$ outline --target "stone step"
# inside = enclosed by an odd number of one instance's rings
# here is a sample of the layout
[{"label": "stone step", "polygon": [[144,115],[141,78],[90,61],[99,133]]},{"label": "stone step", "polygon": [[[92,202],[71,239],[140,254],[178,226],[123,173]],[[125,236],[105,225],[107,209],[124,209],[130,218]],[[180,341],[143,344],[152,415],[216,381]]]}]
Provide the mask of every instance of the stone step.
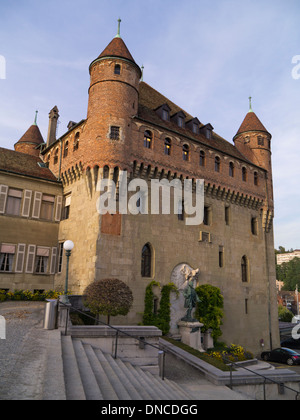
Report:
[{"label": "stone step", "polygon": [[103,400],[104,398],[102,393],[100,389],[96,378],[82,343],[81,340],[73,339],[73,344],[78,366],[79,371],[87,400]]},{"label": "stone step", "polygon": [[84,390],[77,362],[76,356],[73,345],[73,342],[70,336],[61,336],[62,353],[63,363],[64,376],[66,392],[66,400],[86,400],[86,396]]},{"label": "stone step", "polygon": [[107,374],[102,365],[99,361],[91,345],[84,343],[83,342],[83,346],[91,366],[99,388],[103,396],[104,400],[120,400]]}]

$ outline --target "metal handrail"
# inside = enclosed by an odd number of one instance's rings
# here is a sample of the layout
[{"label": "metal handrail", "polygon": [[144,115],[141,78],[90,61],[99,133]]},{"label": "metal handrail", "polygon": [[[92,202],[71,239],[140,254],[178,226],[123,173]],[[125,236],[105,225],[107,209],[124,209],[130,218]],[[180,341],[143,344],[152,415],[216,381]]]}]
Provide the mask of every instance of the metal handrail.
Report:
[{"label": "metal handrail", "polygon": [[247,368],[229,360],[228,358],[223,357],[223,359],[226,363],[227,361],[230,366],[230,386],[229,384],[230,389],[233,389],[233,379],[232,370],[233,366],[246,370],[264,379],[263,387],[264,391],[264,400],[266,400],[266,392],[265,388],[266,384],[268,381],[283,387],[288,390],[292,391],[296,393],[295,400],[298,400],[298,396],[300,395],[300,391],[298,391],[285,385],[285,384],[274,380],[264,375],[257,373],[257,372]]}]

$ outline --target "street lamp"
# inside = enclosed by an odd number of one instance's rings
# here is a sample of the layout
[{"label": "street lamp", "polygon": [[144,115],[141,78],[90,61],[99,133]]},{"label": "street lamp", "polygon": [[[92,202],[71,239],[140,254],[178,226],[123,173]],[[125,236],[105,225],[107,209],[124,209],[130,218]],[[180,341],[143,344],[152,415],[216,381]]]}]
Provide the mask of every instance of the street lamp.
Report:
[{"label": "street lamp", "polygon": [[63,248],[65,249],[66,253],[67,261],[66,272],[65,287],[64,296],[62,296],[62,303],[69,304],[69,300],[67,295],[68,291],[68,283],[69,265],[69,259],[71,255],[71,251],[72,251],[74,247],[74,243],[72,241],[68,240],[64,242]]}]

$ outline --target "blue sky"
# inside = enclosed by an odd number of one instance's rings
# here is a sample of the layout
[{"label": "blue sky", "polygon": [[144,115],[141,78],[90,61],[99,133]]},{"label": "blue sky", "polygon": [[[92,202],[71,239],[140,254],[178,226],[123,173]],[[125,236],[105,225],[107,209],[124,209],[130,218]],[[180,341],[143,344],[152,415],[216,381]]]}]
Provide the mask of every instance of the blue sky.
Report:
[{"label": "blue sky", "polygon": [[187,0],[183,2],[178,0],[43,0],[1,0],[0,5],[0,55],[6,60],[6,79],[0,79],[0,146],[11,148],[33,122],[36,108],[39,112],[38,124],[45,140],[47,135],[48,113],[55,104],[60,112],[59,136],[63,134],[70,120],[79,121],[86,117],[89,81],[88,66],[102,51],[116,34],[118,17],[122,18],[121,35],[137,63],[145,66],[144,80],[191,114],[198,117],[202,123],[211,122],[217,133],[231,142],[248,110],[248,96],[252,96],[253,109],[272,135],[273,169],[275,200],[275,246],[283,245],[287,248],[300,248],[299,186],[300,172],[299,158],[300,154],[300,80],[292,77],[293,57],[300,54],[300,0]]}]

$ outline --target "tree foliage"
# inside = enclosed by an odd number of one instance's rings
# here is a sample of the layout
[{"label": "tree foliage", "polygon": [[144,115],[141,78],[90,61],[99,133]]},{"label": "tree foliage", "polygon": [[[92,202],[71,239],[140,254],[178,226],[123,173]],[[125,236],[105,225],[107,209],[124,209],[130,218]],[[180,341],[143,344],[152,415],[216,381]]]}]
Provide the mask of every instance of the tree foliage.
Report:
[{"label": "tree foliage", "polygon": [[89,308],[92,313],[96,315],[107,315],[107,324],[110,320],[110,316],[127,315],[133,303],[133,297],[131,289],[123,282],[114,278],[96,281],[90,284],[84,291],[84,305]]},{"label": "tree foliage", "polygon": [[287,309],[287,308],[282,305],[278,305],[278,315],[279,319],[283,322],[291,322],[294,316],[292,312]]},{"label": "tree foliage", "polygon": [[212,336],[215,342],[222,334],[220,327],[222,325],[223,311],[223,306],[224,300],[219,288],[209,285],[201,285],[195,289],[201,301],[197,306],[195,316],[200,322],[204,324],[202,331],[207,331],[208,329],[212,329]]},{"label": "tree foliage", "polygon": [[276,274],[277,280],[283,281],[284,285],[283,290],[288,290],[290,291],[295,290],[297,284],[300,290],[300,258],[296,257],[295,258],[291,260],[288,262],[276,266]]}]

